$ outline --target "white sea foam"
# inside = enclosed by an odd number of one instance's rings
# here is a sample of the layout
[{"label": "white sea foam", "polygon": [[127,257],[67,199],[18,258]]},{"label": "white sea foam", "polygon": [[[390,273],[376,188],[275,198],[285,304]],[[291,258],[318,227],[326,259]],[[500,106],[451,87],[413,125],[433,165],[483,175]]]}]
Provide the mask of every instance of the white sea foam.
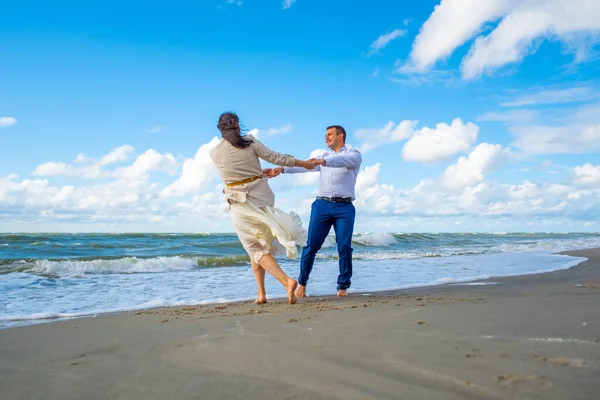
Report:
[{"label": "white sea foam", "polygon": [[144,259],[133,257],[127,257],[116,259],[74,260],[63,260],[59,261],[43,260],[35,261],[30,271],[35,274],[44,275],[50,275],[64,277],[80,277],[91,274],[121,274],[144,273],[156,273],[174,271],[189,270],[197,266],[197,259],[177,257],[160,257]]}]

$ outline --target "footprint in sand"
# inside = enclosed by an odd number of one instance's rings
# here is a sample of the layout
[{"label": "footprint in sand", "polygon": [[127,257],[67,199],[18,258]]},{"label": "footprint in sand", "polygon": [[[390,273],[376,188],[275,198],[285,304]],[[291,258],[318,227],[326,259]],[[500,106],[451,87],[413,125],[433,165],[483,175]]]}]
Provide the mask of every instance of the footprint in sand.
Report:
[{"label": "footprint in sand", "polygon": [[525,383],[538,383],[547,386],[552,385],[546,378],[533,374],[528,375],[501,375],[495,377],[496,382],[501,385],[512,386],[516,384]]},{"label": "footprint in sand", "polygon": [[544,362],[560,366],[564,366],[582,368],[597,368],[597,366],[593,364],[586,360],[560,357],[546,357],[542,358]]}]

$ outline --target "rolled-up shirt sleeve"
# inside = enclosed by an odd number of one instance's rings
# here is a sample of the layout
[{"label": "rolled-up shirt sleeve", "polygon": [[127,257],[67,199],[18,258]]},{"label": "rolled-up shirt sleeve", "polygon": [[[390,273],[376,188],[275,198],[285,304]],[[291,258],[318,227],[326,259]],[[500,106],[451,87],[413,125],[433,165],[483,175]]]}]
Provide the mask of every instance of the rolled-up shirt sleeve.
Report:
[{"label": "rolled-up shirt sleeve", "polygon": [[281,166],[289,167],[293,167],[296,161],[293,156],[273,151],[263,144],[257,139],[253,137],[253,145],[256,153],[258,157],[270,163]]},{"label": "rolled-up shirt sleeve", "polygon": [[326,164],[327,167],[336,168],[360,168],[362,161],[362,157],[359,151],[355,149],[352,149],[347,152],[343,154],[336,154],[330,155],[325,158]]}]

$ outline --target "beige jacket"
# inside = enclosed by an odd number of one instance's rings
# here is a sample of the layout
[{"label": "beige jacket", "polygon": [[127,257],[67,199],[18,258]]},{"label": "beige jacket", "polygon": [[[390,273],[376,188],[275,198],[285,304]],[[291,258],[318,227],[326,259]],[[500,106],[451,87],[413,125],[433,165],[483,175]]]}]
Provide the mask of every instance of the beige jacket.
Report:
[{"label": "beige jacket", "polygon": [[[246,135],[247,138],[252,139],[253,143],[245,149],[236,148],[223,139],[210,151],[210,156],[218,169],[224,183],[227,184],[241,181],[245,179],[263,175],[259,158],[276,165],[290,167],[295,165],[295,157],[277,152],[271,150],[251,135]],[[229,204],[233,201],[242,203],[248,200],[258,207],[274,206],[275,197],[266,179],[260,179],[253,182],[233,187],[225,187],[223,191]]]}]

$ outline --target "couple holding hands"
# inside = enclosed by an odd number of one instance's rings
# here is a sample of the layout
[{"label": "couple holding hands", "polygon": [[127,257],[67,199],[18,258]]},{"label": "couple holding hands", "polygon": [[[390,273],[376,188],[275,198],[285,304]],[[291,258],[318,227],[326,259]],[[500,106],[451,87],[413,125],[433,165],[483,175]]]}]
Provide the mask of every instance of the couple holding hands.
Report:
[{"label": "couple holding hands", "polygon": [[[352,268],[352,238],[355,216],[354,200],[356,180],[362,160],[360,151],[345,146],[346,133],[343,127],[336,125],[328,127],[325,134],[325,143],[331,151],[318,158],[299,160],[289,155],[273,151],[251,135],[243,135],[237,114],[227,112],[220,116],[217,126],[223,139],[209,152],[225,185],[223,192],[230,207],[232,223],[240,241],[250,258],[258,289],[257,304],[266,303],[265,275],[268,271],[285,287],[290,305],[296,303],[298,297],[306,297],[306,286],[316,256],[333,226],[335,233],[339,258],[339,275],[337,281],[337,296],[346,296],[346,290],[351,286]],[[275,196],[265,178],[273,178],[281,174],[305,173],[306,172],[320,172],[317,196],[312,205],[308,232],[303,228],[300,218],[293,212],[287,213],[275,207]],[[281,268],[274,257],[282,246],[285,250],[288,258],[297,259],[297,246],[303,246],[298,280],[289,277]],[[261,169],[260,159],[279,166],[275,168]]]}]

